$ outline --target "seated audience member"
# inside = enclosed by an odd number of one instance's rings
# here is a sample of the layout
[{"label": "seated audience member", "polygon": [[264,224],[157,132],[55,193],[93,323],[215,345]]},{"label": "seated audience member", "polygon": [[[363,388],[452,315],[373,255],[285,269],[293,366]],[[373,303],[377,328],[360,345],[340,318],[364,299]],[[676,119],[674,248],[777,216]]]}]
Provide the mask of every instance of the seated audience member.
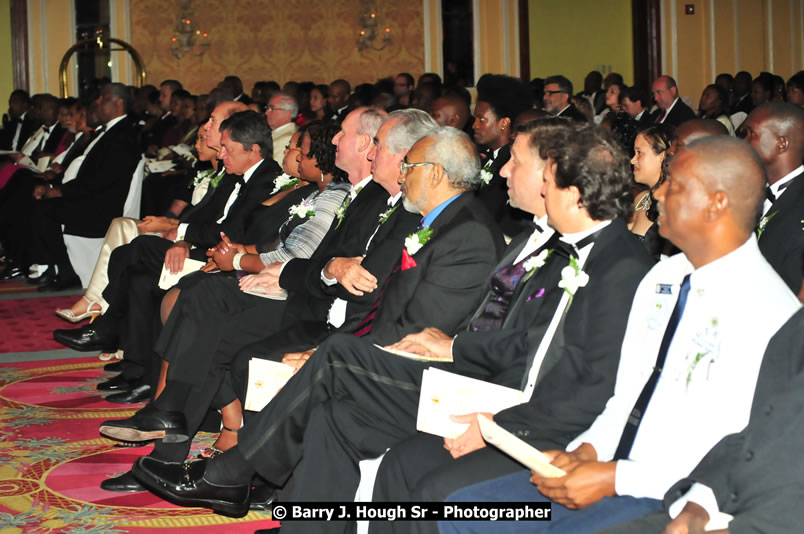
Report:
[{"label": "seated audience member", "polygon": [[[277,469],[258,467],[268,482],[282,486],[293,472],[293,487],[313,500],[352,500],[358,478],[358,460],[380,454],[393,440],[415,429],[415,408],[423,363],[381,352],[370,343],[386,344],[421,328],[422,321],[452,332],[464,325],[483,294],[486,275],[497,262],[503,245],[499,234],[470,191],[478,177],[478,157],[467,135],[449,127],[439,128],[415,143],[405,157],[401,181],[405,209],[423,215],[423,230],[418,233],[420,249],[409,244],[403,267],[388,278],[388,282],[376,301],[376,313],[368,314],[354,335],[331,335],[274,399],[239,432],[239,445],[208,461],[230,462],[233,457],[243,463],[227,473],[235,477],[239,495],[225,498],[224,511],[240,516],[248,510],[250,480],[254,471],[240,451],[257,451],[257,460],[273,464]],[[170,471],[182,464],[164,462],[148,456],[135,462],[136,476],[150,489],[156,487],[145,474],[153,465],[167,465]],[[354,455],[342,449],[339,436],[327,435],[328,428],[360,441]],[[336,412],[347,417],[333,427],[322,421],[337,397]],[[376,418],[383,418],[382,430],[368,428],[367,423]],[[167,428],[172,436],[181,436],[181,426]],[[165,418],[152,411],[151,423]],[[277,453],[263,454],[257,450],[273,450]],[[268,431],[267,420],[278,432]],[[321,484],[322,480],[338,482]]]},{"label": "seated audience member", "polygon": [[415,82],[413,76],[407,72],[403,72],[396,75],[394,79],[393,93],[399,105],[407,107],[410,106],[410,102],[411,96],[415,87]]},{"label": "seated audience member", "polygon": [[762,160],[767,171],[766,198],[757,230],[760,251],[794,293],[801,294],[804,271],[804,213],[804,115],[804,109],[793,104],[769,103],[754,109],[739,128],[739,135],[752,145]]},{"label": "seated audience member", "polygon": [[653,122],[667,124],[670,126],[677,127],[682,123],[695,117],[694,111],[681,100],[676,82],[672,77],[666,76],[661,76],[653,82],[652,89],[652,94],[657,107],[658,108],[653,117]]},{"label": "seated audience member", "polygon": [[787,101],[792,104],[796,105],[800,107],[804,107],[804,71],[800,71],[789,78],[787,85]]},{"label": "seated audience member", "polygon": [[632,159],[634,181],[641,186],[647,188],[635,195],[634,204],[634,215],[629,224],[629,230],[644,238],[646,232],[655,223],[658,213],[654,193],[663,183],[666,175],[664,162],[675,135],[672,127],[660,123],[639,132],[634,141],[634,155]]},{"label": "seated audience member", "polygon": [[125,85],[112,83],[103,87],[98,102],[98,114],[103,125],[86,150],[75,179],[57,186],[51,184],[34,186],[33,195],[35,199],[32,212],[21,218],[15,228],[19,235],[30,235],[28,248],[30,264],[50,265],[49,273],[42,278],[40,290],[49,291],[80,287],[80,281],[71,266],[62,233],[91,238],[103,237],[112,219],[121,215],[133,174],[141,156],[136,141],[136,129],[126,115],[130,101],[130,93]]},{"label": "seated audience member", "polygon": [[475,143],[483,149],[480,184],[475,194],[500,226],[505,234],[511,236],[518,234],[521,230],[521,222],[530,218],[523,212],[509,206],[505,180],[498,173],[510,157],[510,143],[513,138],[513,122],[517,115],[531,108],[530,91],[520,80],[508,76],[486,74],[479,79],[477,85],[478,95],[474,110],[473,130]]},{"label": "seated audience member", "polygon": [[332,113],[331,120],[341,121],[345,118],[349,111],[348,101],[351,91],[351,86],[346,80],[338,79],[330,83],[327,93],[327,100],[329,108]]},{"label": "seated audience member", "polygon": [[[763,197],[764,168],[756,154],[743,140],[717,136],[695,141],[673,156],[665,183],[656,191],[662,233],[684,252],[658,264],[644,277],[636,293],[623,344],[614,393],[594,423],[563,450],[545,450],[554,465],[566,471],[565,477],[546,478],[526,470],[458,490],[447,501],[471,501],[552,500],[551,522],[498,526],[508,532],[544,532],[548,527],[554,532],[590,533],[659,510],[666,490],[687,474],[722,437],[745,428],[761,362],[770,337],[800,308],[799,302],[762,257],[752,232]],[[506,426],[522,438],[541,432],[523,419]],[[459,520],[439,523],[441,532],[462,532],[477,528]],[[679,435],[693,436],[681,441],[672,438]],[[657,353],[656,361],[646,355]]]},{"label": "seated audience member", "polygon": [[709,118],[714,119],[722,123],[727,128],[729,135],[734,135],[735,129],[727,113],[728,109],[728,92],[718,85],[714,84],[710,84],[703,91],[699,104],[698,116],[702,118]]},{"label": "seated audience member", "polygon": [[572,104],[570,100],[573,94],[573,88],[572,83],[565,77],[560,75],[548,76],[544,81],[544,95],[543,100],[544,106],[544,110],[556,116],[564,117],[577,122],[587,122],[586,116],[582,113]]},{"label": "seated audience member", "polygon": [[642,128],[646,127],[647,125],[651,124],[652,120],[651,114],[648,110],[648,100],[643,91],[635,86],[633,87],[628,87],[620,93],[620,105],[624,111],[633,117]]},{"label": "seated audience member", "polygon": [[295,120],[298,114],[298,106],[295,98],[288,94],[277,91],[270,98],[267,104],[265,113],[266,119],[271,130],[273,145],[273,158],[277,163],[281,163],[284,157],[285,149],[296,130]]},{"label": "seated audience member", "polygon": [[640,534],[665,532],[669,534],[713,532],[708,522],[718,519],[718,512],[733,516],[726,528],[714,531],[721,534],[741,532],[796,532],[802,522],[799,489],[803,475],[799,462],[789,462],[790,458],[796,456],[804,445],[804,412],[802,404],[804,341],[804,310],[800,310],[771,338],[762,361],[748,424],[741,432],[726,436],[710,451],[690,474],[671,487],[664,496],[664,510],[606,530],[604,534]]},{"label": "seated audience member", "polygon": [[30,96],[27,92],[21,89],[16,89],[10,94],[8,113],[3,115],[3,128],[0,132],[0,149],[7,150],[19,151],[25,142],[34,132],[38,126],[37,122],[29,111],[31,104]]},{"label": "seated audience member", "polygon": [[[486,302],[476,312],[467,332],[458,333],[454,340],[432,328],[406,338],[395,346],[413,352],[438,355],[452,351],[456,368],[504,386],[522,389],[531,397],[526,409],[543,413],[536,424],[551,447],[564,445],[601,412],[614,387],[614,377],[633,293],[652,263],[625,225],[632,208],[629,196],[630,183],[627,158],[609,135],[591,126],[577,126],[560,118],[528,124],[515,140],[512,159],[504,168],[512,203],[540,216],[537,225],[548,223],[564,234],[548,242],[524,233],[513,240],[503,261],[492,275]],[[460,487],[468,482],[488,479],[522,468],[494,448],[477,449],[481,446],[474,414],[457,415],[456,421],[472,424],[465,433],[451,440],[425,434],[412,434],[389,451],[382,462],[374,489],[374,500],[391,501],[430,500],[445,487],[439,474],[457,472],[460,476],[446,478]],[[514,260],[539,245],[553,252],[528,280],[520,280],[506,311],[504,305],[497,303],[500,291],[505,298],[510,290],[504,283]],[[558,285],[562,272],[571,257],[589,277],[588,283],[574,293],[571,301]],[[431,525],[377,522],[371,524],[371,532],[409,532],[411,528]],[[564,317],[555,332],[548,327],[554,317]],[[486,372],[471,370],[470,362]],[[534,195],[534,191],[545,191],[545,196]]]},{"label": "seated audience member", "polygon": [[[164,236],[182,220],[159,216],[148,216],[142,221],[121,217],[113,219],[106,233],[99,257],[86,291],[70,308],[55,310],[56,315],[70,322],[76,323],[89,317],[92,321],[109,307],[104,299],[102,293],[108,282],[107,270],[109,257],[114,249],[130,242],[139,234],[158,234]],[[211,163],[212,167],[199,170],[192,181],[194,191],[192,195],[191,205],[197,205],[203,201],[207,204],[224,175],[223,169],[218,169],[218,151],[207,146],[207,135],[205,130],[200,130],[195,145],[198,161]]]}]

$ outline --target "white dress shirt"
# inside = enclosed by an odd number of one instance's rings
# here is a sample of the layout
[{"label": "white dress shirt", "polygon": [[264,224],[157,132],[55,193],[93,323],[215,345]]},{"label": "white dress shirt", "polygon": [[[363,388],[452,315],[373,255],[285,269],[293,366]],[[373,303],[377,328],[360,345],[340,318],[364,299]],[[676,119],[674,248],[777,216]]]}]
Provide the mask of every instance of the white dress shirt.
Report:
[{"label": "white dress shirt", "polygon": [[[777,181],[772,185],[769,186],[771,191],[777,200],[778,200],[787,188],[790,181],[800,173],[804,171],[804,165],[801,165]],[[773,203],[768,199],[766,197],[763,207],[763,215],[767,215]]]},{"label": "white dress shirt", "polygon": [[682,253],[656,264],[643,279],[636,292],[626,328],[613,396],[592,425],[566,447],[570,452],[586,441],[594,446],[600,461],[611,461],[614,456],[627,420],[654,367],[662,338],[677,300],[680,285],[685,275],[692,273],[686,306],[669,347],[664,367],[635,437],[628,460],[617,461],[615,487],[618,495],[661,499],[672,484],[689,474],[706,453],[724,436],[741,431],[747,424],[759,367],[769,339],[800,306],[797,299],[763,257],[753,235],[744,244],[728,254],[696,270]]}]

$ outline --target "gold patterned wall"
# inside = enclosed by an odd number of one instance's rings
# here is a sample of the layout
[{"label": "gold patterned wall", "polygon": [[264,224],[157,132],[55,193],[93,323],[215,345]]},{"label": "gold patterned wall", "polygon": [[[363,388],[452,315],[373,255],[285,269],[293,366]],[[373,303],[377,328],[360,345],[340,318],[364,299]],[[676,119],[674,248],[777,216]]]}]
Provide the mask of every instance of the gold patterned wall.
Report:
[{"label": "gold patterned wall", "polygon": [[328,83],[338,77],[346,78],[353,86],[405,71],[417,76],[424,71],[423,14],[421,1],[399,2],[379,1],[380,23],[392,27],[393,43],[384,50],[359,53],[356,46],[360,0],[308,0],[289,2],[273,0],[195,0],[193,4],[199,28],[210,33],[211,47],[203,57],[174,58],[170,51],[170,40],[177,15],[177,4],[163,0],[137,0],[130,3],[131,40],[133,45],[140,53],[145,64],[149,83],[156,85],[165,78],[179,79],[192,93],[205,93],[227,74],[237,74],[243,81],[247,92],[257,80],[275,80],[282,84],[290,80],[309,80],[319,83]]}]

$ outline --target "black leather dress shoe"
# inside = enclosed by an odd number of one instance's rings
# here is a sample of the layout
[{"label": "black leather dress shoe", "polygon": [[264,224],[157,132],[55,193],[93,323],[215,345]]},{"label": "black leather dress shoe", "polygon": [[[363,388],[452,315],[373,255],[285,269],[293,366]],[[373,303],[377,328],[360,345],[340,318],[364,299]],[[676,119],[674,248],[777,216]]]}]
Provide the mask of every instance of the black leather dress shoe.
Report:
[{"label": "black leather dress shoe", "polygon": [[119,372],[123,370],[123,365],[122,361],[119,361],[119,360],[114,362],[105,364],[103,368],[104,371],[113,372]]},{"label": "black leather dress shoe", "polygon": [[119,392],[124,391],[128,391],[136,387],[134,383],[131,382],[121,374],[106,381],[102,382],[97,385],[97,390],[102,391],[114,391]]},{"label": "black leather dress shoe", "polygon": [[83,352],[113,352],[117,350],[118,341],[116,337],[103,335],[91,325],[86,325],[77,329],[58,329],[54,331],[53,336],[55,340],[75,350]]},{"label": "black leather dress shoe", "polygon": [[79,277],[75,276],[71,278],[64,279],[64,278],[58,276],[50,281],[40,285],[37,289],[38,292],[52,292],[63,291],[82,288],[82,284]]},{"label": "black leather dress shoe", "polygon": [[106,396],[105,400],[109,402],[121,404],[135,404],[149,400],[151,395],[151,388],[148,384],[143,384],[128,391],[116,393]]},{"label": "black leather dress shoe", "polygon": [[141,409],[131,417],[127,419],[106,421],[101,424],[99,430],[102,435],[118,440],[131,442],[161,439],[166,443],[173,443],[184,442],[189,438],[185,418],[183,414],[175,412],[166,412],[152,405],[148,405]]},{"label": "black leather dress shoe", "polygon": [[231,486],[216,485],[207,481],[204,476],[207,460],[184,463],[170,463],[146,456],[135,460],[132,471],[141,484],[154,494],[173,503],[183,506],[210,508],[217,513],[233,517],[242,517],[249,512],[250,483]]},{"label": "black leather dress shoe", "polygon": [[114,492],[137,492],[146,491],[146,488],[143,487],[134,476],[131,471],[125,473],[116,477],[105,480],[100,484],[101,489]]},{"label": "black leather dress shoe", "polygon": [[8,264],[5,269],[0,276],[0,281],[6,281],[14,279],[21,277],[24,273],[20,268],[12,264]]}]

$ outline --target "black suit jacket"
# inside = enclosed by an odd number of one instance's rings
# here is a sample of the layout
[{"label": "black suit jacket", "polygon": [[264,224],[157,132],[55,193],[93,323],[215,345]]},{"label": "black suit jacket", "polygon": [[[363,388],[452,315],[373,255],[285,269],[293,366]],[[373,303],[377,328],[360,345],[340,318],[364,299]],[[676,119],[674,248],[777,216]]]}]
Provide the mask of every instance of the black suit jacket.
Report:
[{"label": "black suit jacket", "polygon": [[429,241],[411,257],[417,265],[408,269],[395,271],[391,276],[381,298],[371,333],[365,337],[373,343],[386,344],[396,342],[409,333],[417,332],[426,327],[435,327],[447,332],[453,332],[464,327],[485,292],[487,275],[497,263],[502,253],[504,246],[501,234],[496,224],[471,191],[461,195],[444,209],[431,225],[433,232]]},{"label": "black suit jacket", "polygon": [[[499,424],[540,449],[562,448],[590,425],[602,411],[613,393],[622,342],[634,294],[641,280],[654,263],[637,238],[628,230],[623,220],[615,219],[597,238],[583,269],[589,276],[588,284],[577,292],[566,314],[563,329],[555,335],[563,345],[560,351],[547,355],[540,371],[535,389],[529,402],[500,412],[494,418]],[[521,376],[528,372],[531,354],[527,354],[527,362],[524,357],[517,361]]]},{"label": "black suit jacket", "polygon": [[799,173],[790,183],[784,192],[773,204],[767,214],[768,221],[758,241],[759,248],[763,255],[794,293],[798,294],[801,288],[804,271],[804,216],[804,173]]},{"label": "black suit jacket", "polygon": [[731,533],[754,532],[798,532],[804,522],[804,509],[801,505],[803,496],[804,464],[798,460],[804,444],[804,325],[804,309],[800,309],[769,342],[760,370],[748,425],[742,432],[726,436],[707,454],[689,476],[676,483],[664,496],[667,507],[684,494],[694,482],[701,482],[713,490],[720,510],[736,517],[728,524]]},{"label": "black suit jacket", "polygon": [[588,118],[572,104],[570,103],[569,107],[562,111],[557,116],[570,119],[576,122],[588,122]]},{"label": "black suit jacket", "polygon": [[[246,233],[247,224],[254,212],[269,196],[274,187],[274,180],[281,173],[281,169],[274,160],[266,158],[254,172],[247,183],[239,191],[237,200],[231,206],[224,221],[218,225],[215,219],[210,219],[205,222],[188,225],[184,239],[200,248],[206,248],[216,245],[221,239],[220,233],[224,232],[232,241],[242,243]],[[231,192],[236,182],[236,177],[227,191]],[[223,187],[221,182],[217,188]]]},{"label": "black suit jacket", "polygon": [[[678,100],[671,110],[666,116],[663,123],[675,127],[677,127],[684,122],[696,118],[695,112],[679,98]],[[657,122],[658,118],[661,114],[663,110],[657,109],[653,117],[653,122]]]},{"label": "black suit jacket", "polygon": [[79,169],[75,179],[61,186],[62,194],[64,198],[65,230],[66,234],[88,237],[103,237],[112,219],[121,216],[133,174],[142,155],[137,143],[137,132],[131,120],[126,117],[106,131],[86,156]]}]

